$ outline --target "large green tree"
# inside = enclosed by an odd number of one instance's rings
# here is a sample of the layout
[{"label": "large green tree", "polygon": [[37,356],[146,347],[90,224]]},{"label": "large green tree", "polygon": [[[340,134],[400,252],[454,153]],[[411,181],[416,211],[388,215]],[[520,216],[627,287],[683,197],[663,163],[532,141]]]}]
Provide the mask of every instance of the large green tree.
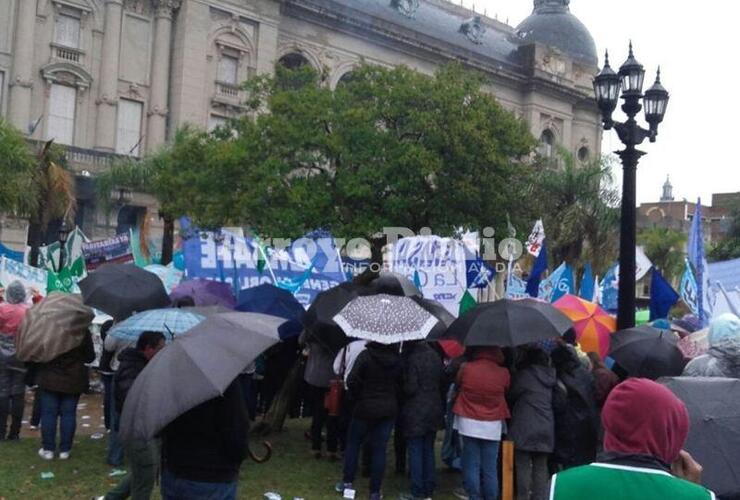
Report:
[{"label": "large green tree", "polygon": [[235,123],[229,153],[237,155],[219,165],[225,176],[227,192],[218,194],[219,204],[210,211],[194,213],[195,219],[203,218],[206,223],[225,222],[247,223],[266,236],[294,237],[316,228],[330,229],[336,236],[373,238],[385,227],[431,228],[438,234],[451,234],[458,226],[505,228],[506,212],[523,227],[531,215],[527,198],[531,190],[534,168],[527,158],[535,144],[526,124],[499,105],[494,97],[482,89],[484,79],[454,64],[440,69],[435,76],[426,76],[405,67],[387,68],[364,65],[334,91],[318,84],[318,75],[306,67],[295,70],[277,69],[276,75],[256,78],[246,83],[251,113]]},{"label": "large green tree", "polygon": [[645,229],[638,234],[638,244],[643,247],[647,256],[669,281],[675,281],[680,277],[684,268],[686,236],[683,232],[671,229],[655,227],[655,228]]},{"label": "large green tree", "polygon": [[572,154],[561,149],[555,160],[541,158],[535,198],[545,227],[549,257],[555,266],[564,261],[576,265],[591,261],[597,272],[601,272],[616,259],[618,248],[619,212],[618,206],[620,197],[613,183],[611,161],[606,157],[584,164],[577,164]]}]

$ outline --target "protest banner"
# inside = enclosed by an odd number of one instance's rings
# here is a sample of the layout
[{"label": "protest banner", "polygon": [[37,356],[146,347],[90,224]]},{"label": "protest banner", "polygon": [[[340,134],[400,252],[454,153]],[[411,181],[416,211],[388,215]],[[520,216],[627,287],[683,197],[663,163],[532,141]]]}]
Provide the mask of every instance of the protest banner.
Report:
[{"label": "protest banner", "polygon": [[0,259],[0,283],[3,287],[7,287],[10,283],[17,280],[22,283],[27,290],[35,289],[44,297],[47,293],[47,282],[48,278],[46,269],[36,268],[3,256]]},{"label": "protest banner", "polygon": [[93,270],[103,264],[110,263],[130,263],[134,261],[130,243],[130,235],[126,232],[107,239],[82,244],[82,250],[84,257],[87,270]]},{"label": "protest banner", "polygon": [[457,316],[461,299],[467,288],[467,272],[464,245],[461,241],[450,238],[443,238],[436,236],[418,236],[403,238],[394,244],[391,265],[392,271],[403,275],[412,280],[417,271],[423,297],[438,301],[452,314]]},{"label": "protest banner", "polygon": [[271,248],[252,237],[243,237],[223,230],[218,233],[192,231],[192,235],[183,241],[183,252],[187,279],[201,278],[231,283],[236,293],[242,289],[254,287],[264,283],[273,284],[290,291],[303,306],[309,306],[319,293],[346,281],[343,264],[333,239],[328,235],[312,235],[297,240],[284,248]]}]

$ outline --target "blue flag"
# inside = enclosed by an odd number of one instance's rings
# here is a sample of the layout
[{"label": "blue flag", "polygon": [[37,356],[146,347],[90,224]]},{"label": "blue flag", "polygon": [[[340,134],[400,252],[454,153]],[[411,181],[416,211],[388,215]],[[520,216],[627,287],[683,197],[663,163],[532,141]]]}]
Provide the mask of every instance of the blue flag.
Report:
[{"label": "blue flag", "polygon": [[618,311],[618,293],[619,287],[618,264],[615,264],[609,268],[603,279],[601,286],[602,290],[602,294],[601,304],[603,308],[610,312]]},{"label": "blue flag", "polygon": [[699,198],[697,202],[688,239],[688,246],[687,250],[689,262],[693,268],[697,287],[697,311],[699,319],[702,325],[707,325],[707,316],[705,308],[704,299],[706,283],[705,276],[706,261],[704,243],[702,220],[701,199]]},{"label": "blue flag", "polygon": [[681,280],[680,287],[680,295],[682,299],[693,313],[698,316],[699,305],[697,296],[698,288],[696,280],[690,264],[687,259],[684,273]]},{"label": "blue flag", "polygon": [[657,269],[653,267],[651,280],[650,297],[650,321],[667,318],[670,310],[678,301],[680,297],[678,293],[674,290],[670,284]]},{"label": "blue flag", "polygon": [[580,288],[579,292],[579,296],[583,299],[589,301],[593,301],[595,292],[594,279],[591,263],[590,262],[585,265]]},{"label": "blue flag", "polygon": [[565,295],[575,293],[575,288],[574,277],[572,268],[566,264],[562,272],[558,277],[556,281],[553,282],[553,291],[549,302],[554,302],[556,301]]},{"label": "blue flag", "polygon": [[494,279],[496,273],[494,267],[489,266],[482,258],[478,257],[473,260],[466,260],[466,274],[467,288],[486,288]]},{"label": "blue flag", "polygon": [[534,264],[529,278],[527,282],[526,292],[532,297],[538,297],[539,293],[539,287],[542,274],[547,270],[548,264],[546,242],[546,240],[543,240],[540,252]]},{"label": "blue flag", "polygon": [[527,284],[523,279],[516,275],[512,275],[508,281],[508,285],[506,291],[505,298],[510,299],[519,299],[529,297],[526,290]]}]

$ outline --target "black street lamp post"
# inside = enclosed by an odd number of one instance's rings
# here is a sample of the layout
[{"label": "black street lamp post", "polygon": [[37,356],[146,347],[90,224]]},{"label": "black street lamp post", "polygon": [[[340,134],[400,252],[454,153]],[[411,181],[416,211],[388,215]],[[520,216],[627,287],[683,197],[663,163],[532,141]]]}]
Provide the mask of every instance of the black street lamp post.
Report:
[{"label": "black street lamp post", "polygon": [[[596,100],[602,115],[602,119],[605,130],[615,129],[626,149],[616,152],[620,157],[623,165],[623,189],[621,207],[619,295],[618,310],[618,329],[633,328],[635,324],[636,250],[636,170],[640,157],[646,153],[635,148],[647,139],[655,143],[658,133],[658,126],[663,120],[669,98],[669,94],[660,82],[660,68],[655,83],[643,96],[642,92],[645,74],[644,68],[634,57],[632,45],[630,42],[629,57],[616,74],[610,66],[607,52],[604,67],[594,79],[594,88]],[[615,122],[612,117],[620,97],[620,90],[623,102],[622,109],[627,116],[626,122]],[[650,129],[643,129],[634,118],[643,108],[644,103],[645,117]]]},{"label": "black street lamp post", "polygon": [[65,218],[62,223],[58,231],[58,241],[60,245],[59,256],[59,260],[57,268],[57,274],[61,271],[64,265],[66,258],[66,243],[71,230],[67,223]]}]

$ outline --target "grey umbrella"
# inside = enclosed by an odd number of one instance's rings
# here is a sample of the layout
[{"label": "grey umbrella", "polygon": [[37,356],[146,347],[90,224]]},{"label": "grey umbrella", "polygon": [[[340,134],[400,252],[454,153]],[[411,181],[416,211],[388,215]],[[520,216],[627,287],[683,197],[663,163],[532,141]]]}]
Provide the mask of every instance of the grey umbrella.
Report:
[{"label": "grey umbrella", "polygon": [[361,296],[354,299],[334,317],[334,321],[339,325],[347,336],[386,344],[390,344],[408,341],[424,339],[439,321],[436,317],[422,307],[409,297],[381,294],[379,295]]},{"label": "grey umbrella", "polygon": [[278,329],[285,319],[256,313],[235,313],[212,315],[182,336],[177,338],[152,359],[137,378],[126,399],[121,417],[120,436],[125,441],[151,438],[177,417],[200,404],[222,394],[244,368],[263,352],[280,340]]},{"label": "grey umbrella", "polygon": [[689,377],[669,377],[658,380],[684,402],[688,410],[690,418],[690,429],[685,448],[703,467],[702,483],[720,498],[740,498],[740,379]]}]

